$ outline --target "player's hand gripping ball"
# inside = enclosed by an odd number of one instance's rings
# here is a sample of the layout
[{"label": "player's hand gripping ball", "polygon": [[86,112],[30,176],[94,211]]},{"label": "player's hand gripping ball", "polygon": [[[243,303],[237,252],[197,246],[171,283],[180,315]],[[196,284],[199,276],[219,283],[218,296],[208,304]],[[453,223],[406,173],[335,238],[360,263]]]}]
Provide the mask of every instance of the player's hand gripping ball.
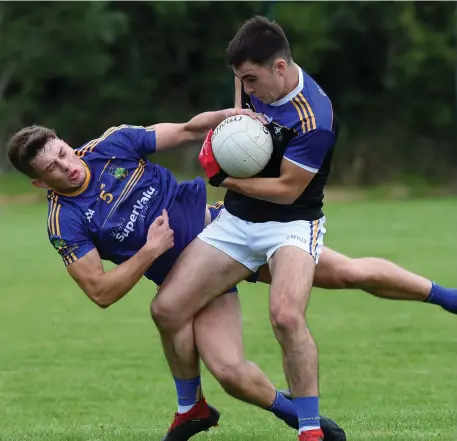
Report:
[{"label": "player's hand gripping ball", "polygon": [[209,179],[209,183],[214,186],[219,186],[228,175],[237,178],[249,178],[259,173],[266,166],[270,159],[273,151],[273,140],[267,127],[259,120],[246,115],[237,115],[228,118],[221,122],[214,131],[210,131],[206,137],[199,155],[199,159]]}]

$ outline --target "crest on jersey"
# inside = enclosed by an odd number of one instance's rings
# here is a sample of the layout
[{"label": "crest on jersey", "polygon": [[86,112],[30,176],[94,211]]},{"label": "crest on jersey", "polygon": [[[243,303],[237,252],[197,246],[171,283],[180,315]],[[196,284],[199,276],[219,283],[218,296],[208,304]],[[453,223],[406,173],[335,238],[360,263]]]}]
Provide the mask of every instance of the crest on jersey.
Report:
[{"label": "crest on jersey", "polygon": [[114,163],[110,168],[109,170],[109,174],[119,180],[123,180],[127,177],[128,173],[128,170],[124,168],[116,166]]},{"label": "crest on jersey", "polygon": [[52,240],[52,244],[56,250],[59,250],[65,247],[66,246],[66,242],[62,239],[57,238],[57,239]]}]

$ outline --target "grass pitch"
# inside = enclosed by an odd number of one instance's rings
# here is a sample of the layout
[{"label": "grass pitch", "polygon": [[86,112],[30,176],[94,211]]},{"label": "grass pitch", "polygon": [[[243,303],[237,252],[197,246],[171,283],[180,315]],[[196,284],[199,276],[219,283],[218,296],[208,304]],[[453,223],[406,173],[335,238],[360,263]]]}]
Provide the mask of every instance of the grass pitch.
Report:
[{"label": "grass pitch", "polygon": [[[2,251],[0,311],[0,441],[128,441],[159,440],[166,430],[176,409],[174,385],[161,352],[158,334],[149,318],[148,306],[156,287],[144,280],[124,299],[107,310],[100,310],[90,302],[67,275],[60,258],[48,242],[46,234],[46,207],[41,204],[0,206],[0,240]],[[349,440],[403,441],[456,440],[457,396],[457,318],[435,306],[415,303],[383,301],[355,291],[334,292],[315,290],[309,310],[309,320],[320,351],[321,411],[338,421],[346,430]],[[328,231],[326,244],[353,256],[374,255],[383,256],[446,285],[457,285],[456,226],[457,200],[388,202],[329,203],[326,210]],[[203,371],[203,387],[208,400],[222,411],[220,428],[194,438],[199,441],[279,441],[296,439],[296,434],[270,414],[239,402],[225,395],[208,373]],[[245,338],[248,357],[260,365],[278,387],[284,387],[280,353],[268,323],[266,286],[243,284],[241,290],[245,327]]]}]

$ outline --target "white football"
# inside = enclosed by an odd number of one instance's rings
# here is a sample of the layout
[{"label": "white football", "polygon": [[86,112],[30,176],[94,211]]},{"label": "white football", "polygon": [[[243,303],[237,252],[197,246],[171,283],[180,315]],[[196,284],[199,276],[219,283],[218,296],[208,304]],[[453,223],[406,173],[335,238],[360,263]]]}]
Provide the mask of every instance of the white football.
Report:
[{"label": "white football", "polygon": [[221,169],[230,176],[237,178],[246,178],[254,176],[264,169],[271,157],[273,150],[273,143],[272,138],[267,128],[259,121],[245,115],[239,115],[225,119],[217,126],[212,136],[212,147],[214,156]]}]

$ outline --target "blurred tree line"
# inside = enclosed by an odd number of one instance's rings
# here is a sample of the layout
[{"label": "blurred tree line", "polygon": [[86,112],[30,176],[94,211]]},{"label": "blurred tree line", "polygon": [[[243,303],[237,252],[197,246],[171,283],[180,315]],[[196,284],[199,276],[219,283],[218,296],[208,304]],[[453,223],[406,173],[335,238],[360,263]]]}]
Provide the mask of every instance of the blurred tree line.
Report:
[{"label": "blurred tree line", "polygon": [[[456,179],[457,159],[456,141],[456,8],[453,2],[73,2],[1,2],[0,7],[0,147],[0,170],[9,167],[5,155],[5,142],[10,134],[22,126],[34,123],[53,127],[71,144],[76,146],[97,136],[108,127],[125,123],[141,125],[167,121],[184,121],[198,111],[233,106],[233,76],[225,61],[225,48],[239,26],[253,14],[267,15],[280,23],[288,35],[295,60],[316,79],[331,98],[342,125],[342,132],[335,158],[332,181],[345,184],[373,184],[387,181],[418,179],[431,183],[446,184]],[[197,150],[176,154],[170,166],[177,172],[200,172],[196,159]]]}]

